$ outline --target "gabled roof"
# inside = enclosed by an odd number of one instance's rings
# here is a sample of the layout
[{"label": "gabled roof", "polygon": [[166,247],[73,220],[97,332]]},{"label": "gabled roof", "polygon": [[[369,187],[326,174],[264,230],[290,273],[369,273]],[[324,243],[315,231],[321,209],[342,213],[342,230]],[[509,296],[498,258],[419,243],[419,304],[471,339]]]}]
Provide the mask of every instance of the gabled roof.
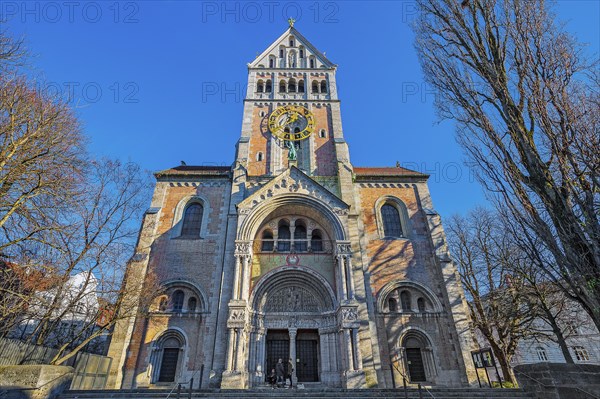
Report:
[{"label": "gabled roof", "polygon": [[332,208],[349,209],[349,205],[342,200],[330,191],[304,173],[303,171],[294,166],[292,166],[246,198],[237,205],[238,209],[243,208],[252,208],[264,200],[291,193],[305,195],[317,198],[328,205]]},{"label": "gabled roof", "polygon": [[333,68],[338,66],[326,58],[327,57],[314,46],[299,32],[292,26],[291,26],[252,62],[248,63],[248,68],[258,68],[258,64],[264,63],[268,65],[268,55],[276,48],[283,44],[287,47],[287,39],[290,35],[294,36],[298,44],[302,44],[307,49],[315,55],[323,64],[329,68]]}]

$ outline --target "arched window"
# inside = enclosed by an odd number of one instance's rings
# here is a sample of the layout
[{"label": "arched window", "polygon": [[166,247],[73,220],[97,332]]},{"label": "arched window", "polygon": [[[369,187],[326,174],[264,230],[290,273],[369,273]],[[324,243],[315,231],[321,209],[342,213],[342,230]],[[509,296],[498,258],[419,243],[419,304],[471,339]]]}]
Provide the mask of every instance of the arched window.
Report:
[{"label": "arched window", "polygon": [[267,230],[263,232],[262,237],[261,247],[261,251],[266,252],[272,252],[274,247],[273,235],[271,231]]},{"label": "arched window", "polygon": [[275,68],[275,58],[273,57],[269,57],[269,67],[271,68]]},{"label": "arched window", "polygon": [[277,250],[280,252],[289,252],[291,245],[291,235],[289,225],[285,222],[281,221],[278,230]]},{"label": "arched window", "polygon": [[313,81],[312,84],[312,93],[317,93],[319,92],[319,88],[318,83],[317,81]]},{"label": "arched window", "polygon": [[545,349],[542,347],[537,347],[536,349],[536,353],[539,361],[543,362],[547,362],[548,360],[547,354]]},{"label": "arched window", "polygon": [[314,58],[310,58],[310,68],[315,68],[315,62]]},{"label": "arched window", "polygon": [[395,312],[399,309],[397,307],[397,303],[396,299],[392,298],[391,297],[388,301],[388,307],[390,312]]},{"label": "arched window", "polygon": [[193,203],[187,207],[184,212],[183,221],[182,225],[181,236],[186,237],[197,237],[200,235],[203,213],[203,206],[198,203]]},{"label": "arched window", "polygon": [[294,79],[290,79],[288,83],[288,92],[291,93],[295,93],[296,91],[296,81]]},{"label": "arched window", "polygon": [[301,47],[299,50],[299,58],[302,58],[300,59],[304,58],[304,51]]},{"label": "arched window", "polygon": [[294,47],[294,39],[295,38],[291,37],[289,39],[289,45],[290,47]]},{"label": "arched window", "polygon": [[390,204],[384,204],[381,208],[381,214],[383,225],[383,231],[385,237],[402,237],[403,235],[399,212],[397,208]]},{"label": "arched window", "polygon": [[323,246],[322,235],[320,231],[315,229],[312,233],[311,240],[311,250],[314,252],[319,252],[323,251]]},{"label": "arched window", "polygon": [[279,52],[279,58],[284,58],[284,49],[280,49]]},{"label": "arched window", "polygon": [[281,93],[285,93],[286,91],[286,82],[282,80],[279,85],[279,92]]},{"label": "arched window", "polygon": [[294,235],[294,247],[295,251],[300,252],[307,252],[307,231],[305,226],[297,223],[295,228]]},{"label": "arched window", "polygon": [[404,311],[411,311],[411,299],[410,292],[403,290],[400,295],[401,304],[403,312]]},{"label": "arched window", "polygon": [[263,154],[262,152],[258,152],[256,158],[258,162],[264,161],[263,160]]},{"label": "arched window", "polygon": [[260,79],[257,83],[257,92],[260,93],[264,92],[264,82],[261,80]]},{"label": "arched window", "polygon": [[159,305],[159,311],[162,312],[166,312],[167,310],[168,303],[168,299],[164,297],[162,298],[161,299]]},{"label": "arched window", "polygon": [[324,80],[322,80],[320,84],[320,89],[321,93],[327,93],[327,82]]},{"label": "arched window", "polygon": [[173,294],[172,300],[173,306],[173,311],[177,312],[181,312],[183,308],[184,296],[184,294],[182,290],[176,290]]},{"label": "arched window", "polygon": [[197,303],[197,299],[194,297],[190,297],[188,301],[188,312],[192,313],[196,311]]},{"label": "arched window", "polygon": [[319,137],[322,138],[326,138],[327,136],[326,130],[325,129],[321,129],[319,132]]},{"label": "arched window", "polygon": [[266,81],[265,90],[265,92],[270,93],[272,90],[272,82],[270,79]]},{"label": "arched window", "polygon": [[304,80],[299,80],[298,85],[298,92],[300,93],[304,93],[305,90],[304,85]]},{"label": "arched window", "polygon": [[417,305],[419,312],[424,312],[426,311],[426,307],[424,298],[420,297],[417,300]]}]

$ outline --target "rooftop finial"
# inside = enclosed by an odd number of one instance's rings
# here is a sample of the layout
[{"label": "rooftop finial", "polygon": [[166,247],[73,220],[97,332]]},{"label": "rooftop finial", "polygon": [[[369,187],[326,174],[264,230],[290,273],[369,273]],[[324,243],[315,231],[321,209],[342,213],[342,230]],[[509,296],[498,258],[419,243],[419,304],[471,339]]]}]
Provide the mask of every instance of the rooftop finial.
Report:
[{"label": "rooftop finial", "polygon": [[288,22],[291,29],[293,27],[295,22],[296,22],[296,20],[290,17],[288,20]]}]

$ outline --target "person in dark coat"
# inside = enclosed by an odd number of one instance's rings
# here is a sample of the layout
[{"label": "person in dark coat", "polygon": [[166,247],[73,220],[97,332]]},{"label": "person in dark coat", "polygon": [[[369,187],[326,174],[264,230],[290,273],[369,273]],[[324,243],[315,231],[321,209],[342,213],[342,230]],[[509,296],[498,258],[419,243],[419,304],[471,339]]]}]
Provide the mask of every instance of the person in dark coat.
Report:
[{"label": "person in dark coat", "polygon": [[285,371],[283,363],[281,358],[279,358],[275,368],[277,380],[277,385],[278,387],[284,384],[285,384]]},{"label": "person in dark coat", "polygon": [[276,373],[274,368],[273,368],[267,378],[268,382],[274,390],[277,380]]}]

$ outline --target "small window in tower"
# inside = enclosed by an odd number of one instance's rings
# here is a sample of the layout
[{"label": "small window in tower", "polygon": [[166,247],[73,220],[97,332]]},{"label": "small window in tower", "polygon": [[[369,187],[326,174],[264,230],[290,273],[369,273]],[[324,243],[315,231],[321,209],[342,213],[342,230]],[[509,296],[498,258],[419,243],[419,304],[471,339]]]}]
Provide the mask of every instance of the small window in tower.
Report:
[{"label": "small window in tower", "polygon": [[419,312],[424,312],[426,311],[426,307],[424,298],[421,297],[417,299],[417,305]]},{"label": "small window in tower", "polygon": [[397,303],[396,299],[392,298],[391,297],[388,301],[388,308],[390,312],[395,312],[399,309],[397,307]]},{"label": "small window in tower", "polygon": [[256,158],[258,162],[259,162],[263,161],[263,157],[264,157],[262,152],[258,152]]},{"label": "small window in tower", "polygon": [[183,307],[184,295],[183,291],[179,290],[176,290],[173,295],[172,300],[173,307],[173,311],[177,312],[181,311]]},{"label": "small window in tower", "polygon": [[261,250],[263,252],[272,252],[274,247],[273,234],[270,230],[265,230],[262,235]]},{"label": "small window in tower", "polygon": [[298,92],[300,93],[304,93],[305,89],[304,91],[304,80],[299,80],[298,85]]},{"label": "small window in tower", "polygon": [[285,93],[286,91],[286,83],[285,81],[281,81],[279,85],[279,92],[281,93]]},{"label": "small window in tower", "polygon": [[291,93],[295,93],[296,91],[296,81],[294,79],[290,79],[290,80],[288,84],[288,92]]},{"label": "small window in tower", "polygon": [[405,290],[403,290],[400,295],[401,303],[403,312],[404,311],[411,311],[411,297],[409,292]]},{"label": "small window in tower", "polygon": [[321,232],[319,230],[315,230],[312,232],[311,241],[311,250],[314,252],[319,252],[323,251],[323,244]]},{"label": "small window in tower", "polygon": [[267,80],[266,83],[265,87],[265,91],[266,93],[270,93],[272,90],[272,84],[271,80]]},{"label": "small window in tower", "polygon": [[321,93],[327,93],[327,83],[324,79],[322,82],[321,80],[320,89]]},{"label": "small window in tower", "polygon": [[289,226],[287,223],[282,221],[279,226],[278,230],[277,249],[280,252],[289,252],[291,247],[291,235]]},{"label": "small window in tower", "polygon": [[259,80],[257,84],[257,92],[260,93],[264,92],[264,82],[261,80]]},{"label": "small window in tower", "polygon": [[260,111],[259,114],[260,117],[263,117],[267,114],[263,111]]},{"label": "small window in tower", "polygon": [[197,303],[197,301],[195,297],[190,297],[188,301],[188,312],[192,313],[196,311]]},{"label": "small window in tower", "polygon": [[321,129],[319,132],[319,137],[321,138],[325,138],[327,137],[327,133],[325,129]]},{"label": "small window in tower", "polygon": [[184,212],[183,215],[181,234],[182,237],[196,237],[200,235],[203,213],[203,208],[201,204],[197,203],[193,203],[187,207]]},{"label": "small window in tower", "polygon": [[305,226],[296,222],[296,227],[294,233],[294,247],[295,251],[300,252],[306,252],[308,247],[307,242],[307,231]]},{"label": "small window in tower", "polygon": [[313,81],[312,84],[312,93],[317,93],[319,92],[319,88],[318,83],[317,81]]}]

